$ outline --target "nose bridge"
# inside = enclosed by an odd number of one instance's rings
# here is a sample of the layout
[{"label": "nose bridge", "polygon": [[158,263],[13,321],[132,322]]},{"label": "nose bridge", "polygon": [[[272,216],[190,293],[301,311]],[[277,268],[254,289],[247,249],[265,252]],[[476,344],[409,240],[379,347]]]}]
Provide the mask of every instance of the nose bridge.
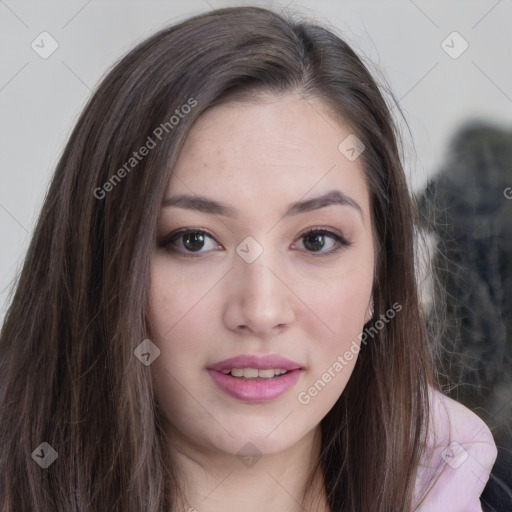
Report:
[{"label": "nose bridge", "polygon": [[290,323],[293,319],[293,308],[291,302],[291,294],[287,288],[276,275],[276,269],[280,268],[274,253],[270,248],[266,248],[251,262],[246,261],[243,256],[237,258],[235,265],[235,291],[232,297],[231,311],[232,315],[230,323],[234,327],[239,328],[243,326],[255,332],[264,333],[275,327]]},{"label": "nose bridge", "polygon": [[277,265],[275,252],[272,247],[270,239],[267,239],[263,242],[259,242],[251,236],[247,236],[236,248],[235,267],[241,285],[248,291],[257,292],[259,287],[263,291],[269,284],[271,273],[269,269]]},{"label": "nose bridge", "polygon": [[237,279],[239,286],[239,291],[242,302],[246,305],[270,304],[272,299],[276,300],[282,292],[282,290],[277,290],[279,282],[271,271],[272,266],[275,266],[275,262],[272,262],[271,251],[267,250],[262,253],[254,262],[248,263],[241,258],[237,263]]}]

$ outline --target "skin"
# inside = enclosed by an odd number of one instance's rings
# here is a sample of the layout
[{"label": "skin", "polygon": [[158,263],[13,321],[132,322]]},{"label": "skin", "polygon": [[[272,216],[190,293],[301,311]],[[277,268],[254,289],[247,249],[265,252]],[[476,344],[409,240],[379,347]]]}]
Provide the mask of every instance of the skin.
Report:
[{"label": "skin", "polygon": [[[303,510],[300,504],[306,486],[307,472],[318,455],[320,444],[320,422],[343,392],[356,361],[355,355],[306,405],[298,400],[298,393],[306,391],[350,348],[370,318],[368,310],[373,280],[374,254],[368,190],[359,158],[350,162],[337,147],[351,132],[350,127],[328,118],[326,106],[318,99],[304,99],[295,92],[279,97],[263,96],[255,103],[230,103],[209,109],[194,125],[181,152],[164,198],[180,194],[201,195],[228,204],[239,212],[236,218],[172,206],[162,207],[157,230],[159,239],[184,227],[209,232],[199,252],[186,252],[183,236],[175,241],[174,251],[156,245],[152,255],[149,311],[152,339],[162,352],[151,366],[155,388],[169,442],[169,455],[186,485],[187,505],[201,511]],[[206,371],[207,365],[243,354],[278,354],[300,363],[304,369],[295,385],[277,398],[266,402],[249,403],[230,397],[218,388]],[[291,203],[315,197],[337,189],[356,202],[360,209],[346,205],[333,205],[287,217],[282,216]],[[311,239],[302,235],[311,228],[321,228],[340,233],[352,244],[328,255],[337,242],[328,236],[311,250]],[[264,249],[254,262],[248,263],[234,250],[249,235]],[[251,467],[244,465],[236,453],[250,441],[263,457]],[[321,492],[319,500],[308,504],[310,510],[327,510]]]}]

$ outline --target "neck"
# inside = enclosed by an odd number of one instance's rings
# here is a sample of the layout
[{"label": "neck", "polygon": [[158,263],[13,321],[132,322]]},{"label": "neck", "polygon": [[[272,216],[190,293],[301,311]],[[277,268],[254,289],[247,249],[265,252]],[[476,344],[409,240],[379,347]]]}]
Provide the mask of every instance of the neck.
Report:
[{"label": "neck", "polygon": [[311,474],[320,453],[321,437],[319,426],[283,452],[252,457],[243,457],[214,450],[210,451],[189,444],[174,431],[168,437],[169,456],[179,480],[183,495],[180,500],[175,499],[172,510],[178,510],[208,512],[237,512],[241,510],[248,512],[266,510],[285,510],[291,512],[327,512],[328,508],[323,487],[323,479],[320,469]]}]

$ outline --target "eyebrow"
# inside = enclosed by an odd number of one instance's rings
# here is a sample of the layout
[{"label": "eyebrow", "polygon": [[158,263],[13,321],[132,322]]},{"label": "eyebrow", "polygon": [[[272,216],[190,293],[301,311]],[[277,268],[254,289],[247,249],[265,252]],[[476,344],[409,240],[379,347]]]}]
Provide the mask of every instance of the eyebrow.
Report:
[{"label": "eyebrow", "polygon": [[[234,218],[238,218],[239,212],[231,206],[225,203],[214,200],[204,196],[180,194],[173,196],[163,201],[162,207],[168,207],[172,206],[199,211],[205,213],[225,216]],[[337,190],[333,190],[325,194],[311,199],[298,201],[290,204],[282,218],[317,210],[328,206],[335,205],[348,206],[356,210],[363,219],[363,211],[359,204],[353,199],[342,192]]]}]

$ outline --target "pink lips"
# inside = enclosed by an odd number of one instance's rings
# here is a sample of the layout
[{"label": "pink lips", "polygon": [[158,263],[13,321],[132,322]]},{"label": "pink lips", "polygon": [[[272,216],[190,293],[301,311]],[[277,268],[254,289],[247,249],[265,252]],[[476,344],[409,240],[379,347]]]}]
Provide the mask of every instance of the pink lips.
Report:
[{"label": "pink lips", "polygon": [[[272,355],[261,357],[250,355],[244,355],[222,361],[208,366],[207,371],[217,386],[223,391],[230,396],[237,399],[248,402],[261,402],[271,400],[281,395],[294,385],[300,376],[302,368],[300,364],[277,355]],[[233,369],[231,368],[280,369],[286,369],[288,373],[266,380],[258,380],[240,379],[222,373],[222,370]]]}]

